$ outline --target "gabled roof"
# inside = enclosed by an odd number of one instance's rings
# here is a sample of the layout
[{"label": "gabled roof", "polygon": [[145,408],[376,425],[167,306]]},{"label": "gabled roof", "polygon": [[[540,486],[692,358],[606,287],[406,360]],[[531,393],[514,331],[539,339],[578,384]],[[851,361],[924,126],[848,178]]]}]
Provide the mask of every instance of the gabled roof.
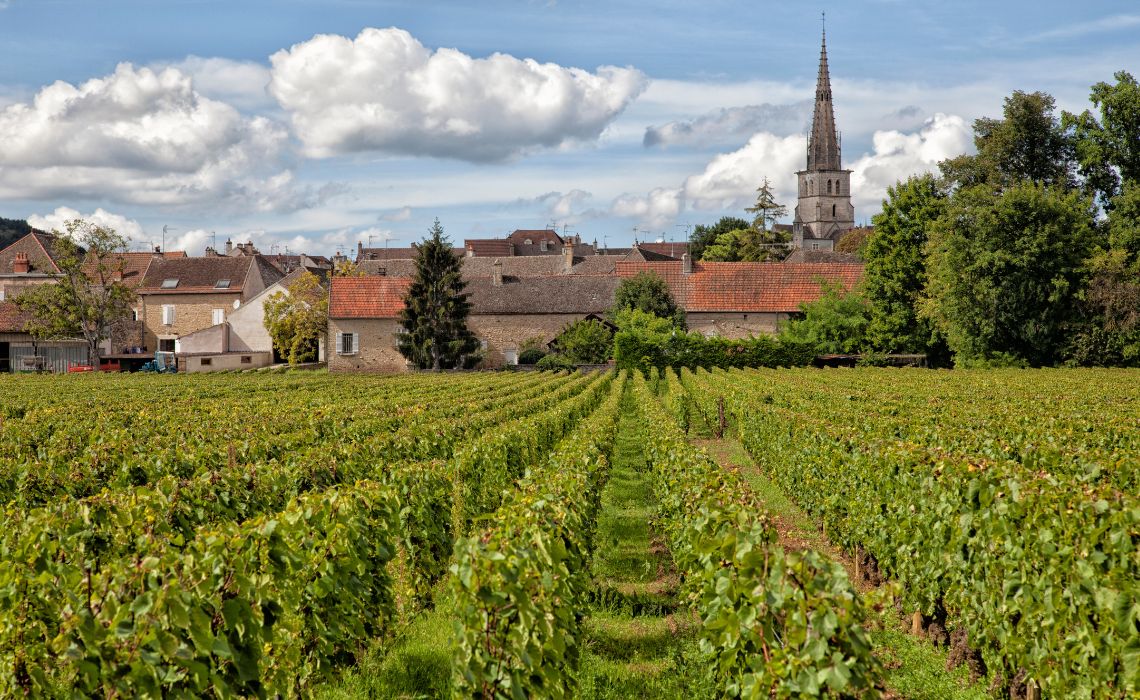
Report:
[{"label": "gabled roof", "polygon": [[464,245],[467,255],[475,257],[504,257],[513,255],[513,242],[509,239],[468,239],[464,241]]},{"label": "gabled roof", "polygon": [[[372,260],[413,259],[418,258],[418,249],[415,245],[407,247],[371,248],[359,247],[356,262],[358,264],[365,261]],[[457,257],[461,257],[466,254],[464,248],[453,247],[453,252]]]},{"label": "gabled roof", "polygon": [[[241,293],[249,275],[260,273],[267,286],[281,277],[281,273],[259,256],[237,257],[211,256],[196,258],[172,258],[154,259],[148,267],[139,290],[140,294],[164,293],[169,294],[192,293]],[[175,288],[162,288],[163,281],[171,279],[179,280]],[[229,287],[219,288],[217,283],[229,279]]]},{"label": "gabled roof", "polygon": [[12,265],[18,253],[27,255],[30,263],[30,272],[36,274],[44,274],[53,275],[61,273],[57,261],[61,258],[56,248],[57,237],[53,234],[34,231],[19,239],[0,251],[0,274],[7,274],[12,273]]},{"label": "gabled roof", "polygon": [[540,314],[578,314],[603,313],[612,307],[617,287],[622,279],[611,275],[582,276],[576,275],[552,276],[528,278],[505,278],[501,286],[495,286],[491,278],[478,278],[470,280],[466,289],[470,296],[473,314],[489,315]]},{"label": "gabled roof", "polygon": [[657,252],[653,250],[645,247],[641,244],[638,244],[630,250],[630,252],[622,258],[627,261],[652,262],[669,262],[681,259]]},{"label": "gabled roof", "polygon": [[[122,260],[122,277],[121,282],[126,286],[137,289],[142,283],[149,265],[159,254],[148,252],[126,252],[114,256],[105,263],[113,271],[118,265],[117,260]],[[99,282],[96,278],[97,273],[95,260],[89,255],[84,262],[84,273],[94,282]],[[187,257],[185,251],[168,251],[160,254],[163,258],[175,259]]]},{"label": "gabled roof", "polygon": [[[503,274],[507,276],[524,277],[537,277],[564,274],[564,258],[560,256],[511,256],[502,258],[476,257],[466,257],[462,259],[462,273],[465,278],[488,277],[493,276],[493,267],[496,260],[501,261]],[[357,269],[367,275],[381,275],[391,277],[409,277],[415,275],[415,259],[405,259],[401,260],[377,260],[360,262]],[[613,274],[618,256],[587,255],[574,257],[574,262],[570,274],[581,275]]]},{"label": "gabled roof", "polygon": [[647,251],[653,254],[667,258],[680,260],[683,255],[689,252],[689,242],[642,242],[637,244],[638,248],[645,252]]},{"label": "gabled roof", "polygon": [[736,312],[751,313],[774,312],[790,313],[799,311],[802,304],[817,300],[821,295],[820,281],[837,282],[849,290],[858,283],[863,273],[863,264],[831,263],[740,263],[694,262],[692,273],[684,274],[681,262],[618,262],[616,271],[620,277],[631,277],[642,271],[654,272],[664,278],[678,304],[690,312]]},{"label": "gabled roof", "polygon": [[376,277],[333,278],[330,284],[329,317],[336,319],[377,319],[396,318],[404,306],[403,297],[411,283],[411,278],[403,277]]},{"label": "gabled roof", "polygon": [[18,306],[12,301],[4,301],[0,303],[0,333],[23,333],[25,325],[32,317],[30,313],[26,313],[20,310]]}]

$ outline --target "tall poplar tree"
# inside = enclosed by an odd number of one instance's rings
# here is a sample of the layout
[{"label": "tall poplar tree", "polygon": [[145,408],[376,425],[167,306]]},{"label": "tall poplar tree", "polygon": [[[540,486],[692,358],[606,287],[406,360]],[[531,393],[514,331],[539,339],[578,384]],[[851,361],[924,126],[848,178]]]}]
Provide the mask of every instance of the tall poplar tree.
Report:
[{"label": "tall poplar tree", "polygon": [[450,241],[437,218],[429,231],[429,235],[418,247],[415,276],[404,299],[405,305],[400,317],[404,330],[397,335],[398,348],[402,355],[421,369],[441,370],[462,367],[465,357],[479,348],[479,341],[466,326],[466,320],[471,310],[461,273],[462,260],[454,255]]}]

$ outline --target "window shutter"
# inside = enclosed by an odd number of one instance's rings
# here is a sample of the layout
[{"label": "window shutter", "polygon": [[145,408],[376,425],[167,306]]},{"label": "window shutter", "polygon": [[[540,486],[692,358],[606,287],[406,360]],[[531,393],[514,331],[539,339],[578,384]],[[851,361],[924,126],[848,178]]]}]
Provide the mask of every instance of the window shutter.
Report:
[{"label": "window shutter", "polygon": [[173,325],[175,320],[175,307],[172,305],[163,305],[162,309],[163,321],[163,325]]},{"label": "window shutter", "polygon": [[352,333],[352,353],[356,355],[359,351],[359,333]]},{"label": "window shutter", "polygon": [[213,317],[212,319],[213,325],[218,325],[224,323],[225,319],[224,314],[225,314],[224,309],[213,309]]},{"label": "window shutter", "polygon": [[335,335],[335,350],[337,354],[344,354],[343,333],[337,332]]}]

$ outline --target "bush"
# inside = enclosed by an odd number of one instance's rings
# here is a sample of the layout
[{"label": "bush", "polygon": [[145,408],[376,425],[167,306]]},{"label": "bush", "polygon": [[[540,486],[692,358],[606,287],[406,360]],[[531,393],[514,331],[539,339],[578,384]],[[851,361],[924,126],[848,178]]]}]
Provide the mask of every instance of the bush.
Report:
[{"label": "bush", "polygon": [[567,325],[555,340],[557,351],[575,364],[601,364],[608,361],[612,353],[612,334],[607,326],[595,320],[583,319]]},{"label": "bush", "polygon": [[541,349],[532,347],[522,350],[518,358],[518,364],[523,365],[534,365],[547,356],[547,353]]},{"label": "bush", "polygon": [[541,370],[575,370],[578,365],[561,354],[548,354],[543,357],[536,363],[536,367]]},{"label": "bush", "polygon": [[646,372],[649,368],[675,367],[705,368],[806,366],[811,363],[816,353],[813,345],[763,336],[744,339],[707,338],[698,333],[674,332],[670,334],[649,333],[631,329],[624,329],[615,334],[614,351],[615,363],[619,369],[638,369]]}]

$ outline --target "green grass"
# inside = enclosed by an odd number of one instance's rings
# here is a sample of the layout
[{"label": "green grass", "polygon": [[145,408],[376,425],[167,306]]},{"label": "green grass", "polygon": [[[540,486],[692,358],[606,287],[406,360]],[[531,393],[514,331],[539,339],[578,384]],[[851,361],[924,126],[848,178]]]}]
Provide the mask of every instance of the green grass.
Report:
[{"label": "green grass", "polygon": [[451,668],[453,653],[453,633],[452,626],[454,601],[446,594],[446,587],[442,587],[437,596],[437,608],[416,617],[398,637],[386,644],[377,643],[365,653],[356,666],[342,674],[336,681],[317,690],[313,697],[323,700],[354,700],[366,698],[446,698],[451,696]]},{"label": "green grass", "polygon": [[585,623],[585,645],[578,674],[579,698],[595,700],[642,698],[677,698],[710,697],[714,694],[705,682],[706,661],[700,653],[697,640],[699,621],[677,600],[678,577],[666,546],[654,533],[650,522],[653,512],[652,482],[641,446],[645,433],[635,405],[627,396],[619,426],[610,479],[603,493],[592,573],[596,584],[589,616]]},{"label": "green grass", "polygon": [[[970,684],[968,671],[964,666],[952,671],[946,670],[947,651],[943,649],[937,649],[922,640],[898,630],[898,621],[892,619],[893,611],[885,609],[871,632],[877,655],[885,666],[885,682],[889,688],[904,698],[922,700],[970,700],[988,698],[983,681]],[[797,506],[764,474],[737,440],[726,438],[720,441],[699,441],[720,463],[737,467],[753,492],[763,500],[770,513],[779,519],[785,536],[798,545],[811,548],[834,557],[838,554],[809,516]]]}]

